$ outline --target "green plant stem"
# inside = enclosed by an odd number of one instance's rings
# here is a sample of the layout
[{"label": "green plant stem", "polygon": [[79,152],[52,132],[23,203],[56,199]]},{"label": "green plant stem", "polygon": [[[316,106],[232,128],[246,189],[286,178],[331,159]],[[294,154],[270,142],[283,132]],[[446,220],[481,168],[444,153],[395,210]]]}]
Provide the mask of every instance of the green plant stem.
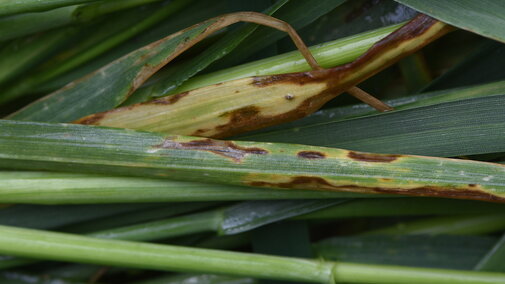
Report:
[{"label": "green plant stem", "polygon": [[215,273],[262,278],[321,283],[347,282],[352,283],[501,283],[505,280],[505,274],[499,273],[396,267],[392,266],[323,262],[312,260],[203,249],[141,243],[125,241],[113,241],[60,233],[48,232],[10,227],[6,226],[0,226],[0,252],[10,254],[49,260],[70,261],[159,270],[182,271],[189,271],[205,273]]},{"label": "green plant stem", "polygon": [[223,218],[221,210],[211,210],[205,212],[192,214],[161,220],[123,227],[105,230],[89,234],[92,237],[108,239],[115,239],[137,241],[148,241],[169,238],[191,234],[205,232],[217,231]]},{"label": "green plant stem", "polygon": [[349,198],[390,197],[386,195],[378,195],[315,191],[293,190],[269,190],[237,186],[208,184],[193,182],[184,182],[156,179],[128,177],[120,177],[83,174],[40,172],[0,171],[0,203],[58,204],[81,204],[114,203],[159,202],[217,201],[246,200],[306,199]]},{"label": "green plant stem", "polygon": [[470,235],[483,234],[497,232],[505,229],[505,214],[500,214],[483,215],[469,216],[461,216],[439,217],[432,218],[421,220],[402,223],[389,227],[366,232],[364,235],[379,234],[427,234],[431,235],[444,234],[448,234],[459,235],[457,234]]}]

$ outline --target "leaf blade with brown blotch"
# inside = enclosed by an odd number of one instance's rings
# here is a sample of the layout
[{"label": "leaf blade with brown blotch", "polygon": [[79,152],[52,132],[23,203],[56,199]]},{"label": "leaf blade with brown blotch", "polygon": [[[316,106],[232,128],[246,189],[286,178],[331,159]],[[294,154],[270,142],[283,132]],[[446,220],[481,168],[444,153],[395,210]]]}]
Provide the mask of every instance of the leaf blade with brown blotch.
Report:
[{"label": "leaf blade with brown blotch", "polygon": [[97,125],[153,131],[174,134],[221,138],[301,118],[319,109],[323,104],[405,56],[415,51],[448,32],[452,28],[425,15],[420,15],[407,24],[372,46],[369,51],[353,62],[333,68],[297,73],[245,78],[221,83],[159,99],[149,102],[125,107],[88,116],[76,121],[76,123]]},{"label": "leaf blade with brown blotch", "polygon": [[183,136],[167,136],[155,133],[67,124],[54,124],[1,120],[0,125],[0,167],[12,169],[38,169],[111,174],[178,179],[182,180],[274,188],[286,188],[371,193],[400,194],[422,196],[433,196],[505,202],[505,165],[463,160],[416,156],[362,153],[339,149],[290,144],[223,141]]}]

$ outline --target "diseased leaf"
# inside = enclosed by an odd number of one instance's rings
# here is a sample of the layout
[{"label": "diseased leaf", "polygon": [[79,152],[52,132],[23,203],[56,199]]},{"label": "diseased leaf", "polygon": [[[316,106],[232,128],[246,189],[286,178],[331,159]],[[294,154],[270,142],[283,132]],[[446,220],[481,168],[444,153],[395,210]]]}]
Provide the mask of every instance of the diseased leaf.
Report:
[{"label": "diseased leaf", "polygon": [[[88,116],[76,121],[76,123],[97,125],[153,131],[174,134],[221,138],[301,118],[319,109],[323,104],[407,55],[419,49],[451,30],[445,25],[426,16],[420,15],[376,44],[354,62],[328,69],[320,69],[315,62],[310,64],[317,70],[305,72],[246,78],[226,82],[170,96],[145,103],[130,106]],[[307,50],[299,49],[304,54]]]},{"label": "diseased leaf", "polygon": [[478,1],[470,0],[449,0],[445,1],[431,0],[394,0],[422,12],[442,21],[466,30],[503,42],[505,42],[505,17],[502,16],[505,14],[505,1],[483,0]]},{"label": "diseased leaf", "polygon": [[365,153],[338,149],[291,144],[225,141],[174,135],[166,136],[156,133],[68,124],[56,124],[0,120],[0,167],[11,169],[38,169],[167,178],[258,187],[308,189],[335,191],[436,196],[504,202],[505,198],[505,165],[463,160],[416,156]]}]

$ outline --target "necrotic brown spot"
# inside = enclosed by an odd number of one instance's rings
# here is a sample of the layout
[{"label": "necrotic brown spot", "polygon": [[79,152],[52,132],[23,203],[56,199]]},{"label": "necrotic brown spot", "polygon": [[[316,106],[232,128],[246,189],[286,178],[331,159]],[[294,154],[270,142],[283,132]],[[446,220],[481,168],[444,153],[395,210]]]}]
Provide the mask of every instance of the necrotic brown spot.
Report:
[{"label": "necrotic brown spot", "polygon": [[177,102],[182,98],[188,95],[190,93],[188,92],[185,92],[181,93],[173,95],[158,99],[153,100],[149,102],[146,103],[148,104],[155,104],[166,105],[173,104]]},{"label": "necrotic brown spot", "polygon": [[399,157],[401,157],[401,155],[388,154],[377,154],[371,153],[357,152],[351,151],[348,153],[348,157],[355,160],[367,162],[390,162],[394,161]]},{"label": "necrotic brown spot", "polygon": [[314,151],[302,151],[298,152],[297,156],[301,158],[312,159],[323,159],[327,156],[325,154],[320,152]]},{"label": "necrotic brown spot", "polygon": [[230,141],[224,141],[209,139],[195,140],[187,142],[179,142],[174,140],[170,138],[166,138],[162,144],[154,146],[156,148],[171,149],[188,150],[207,151],[224,157],[229,158],[235,162],[240,162],[246,155],[250,154],[261,155],[268,154],[267,150],[256,147],[243,147],[236,144]]}]

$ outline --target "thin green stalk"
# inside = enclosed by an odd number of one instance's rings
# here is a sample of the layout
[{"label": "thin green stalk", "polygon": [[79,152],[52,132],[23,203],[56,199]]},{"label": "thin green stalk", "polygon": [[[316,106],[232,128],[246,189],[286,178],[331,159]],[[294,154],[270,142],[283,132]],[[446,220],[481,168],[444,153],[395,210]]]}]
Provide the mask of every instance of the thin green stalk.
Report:
[{"label": "thin green stalk", "polygon": [[324,219],[347,218],[372,217],[399,216],[447,215],[500,213],[505,213],[505,207],[501,204],[486,203],[473,201],[443,199],[427,198],[398,198],[378,199],[368,198],[360,200],[353,200],[327,208],[296,217],[296,219]]},{"label": "thin green stalk", "polygon": [[159,270],[228,274],[230,275],[318,283],[332,283],[337,282],[360,283],[497,283],[505,282],[505,274],[500,273],[412,268],[378,265],[324,262],[313,260],[223,251],[141,243],[125,241],[113,241],[66,234],[0,226],[0,252],[8,254],[51,260],[79,262]]},{"label": "thin green stalk", "polygon": [[368,231],[362,235],[383,234],[427,234],[431,235],[444,234],[451,234],[456,235],[460,234],[467,235],[472,235],[492,233],[501,231],[505,229],[505,214],[500,214],[475,215],[467,216],[461,216],[439,217],[407,222],[380,229]]},{"label": "thin green stalk", "polygon": [[0,1],[0,16],[5,16],[17,14],[21,13],[34,12],[38,12],[45,11],[61,7],[79,4],[97,1],[98,0],[46,0],[42,1],[38,0],[17,0],[13,1],[9,0]]},{"label": "thin green stalk", "polygon": [[238,186],[209,184],[194,182],[185,182],[157,179],[130,177],[121,177],[83,174],[41,172],[0,171],[0,203],[58,204],[85,204],[108,203],[166,202],[218,201],[253,200],[304,199],[323,199],[346,198],[389,197],[385,195],[373,195],[342,192],[333,192],[273,189],[268,190]]},{"label": "thin green stalk", "polygon": [[[313,211],[330,206],[334,204],[345,202],[345,200],[321,201],[293,201],[287,200],[285,201],[263,202],[246,202],[240,203],[223,208],[213,209],[203,212],[195,213],[177,217],[160,220],[146,222],[138,224],[113,228],[87,234],[86,235],[99,238],[110,239],[115,239],[135,241],[151,241],[176,237],[186,235],[207,232],[215,232],[221,234],[235,234],[240,233],[281,220],[287,219],[293,216]],[[0,262],[0,268],[9,268],[20,265],[33,262],[29,260],[20,263],[18,259],[7,259]]]},{"label": "thin green stalk", "polygon": [[134,225],[95,232],[87,235],[92,237],[108,239],[113,239],[137,241],[148,241],[157,240],[197,233],[217,231],[219,228],[223,218],[222,214],[222,210],[211,210],[206,212],[190,214],[178,217],[138,224]]},{"label": "thin green stalk", "polygon": [[60,231],[75,233],[84,233],[95,232],[111,228],[115,228],[157,220],[190,213],[195,211],[207,209],[215,207],[221,203],[214,202],[186,202],[182,203],[176,203],[168,204],[164,203],[143,209],[101,218],[97,220],[85,221],[60,228]]}]

